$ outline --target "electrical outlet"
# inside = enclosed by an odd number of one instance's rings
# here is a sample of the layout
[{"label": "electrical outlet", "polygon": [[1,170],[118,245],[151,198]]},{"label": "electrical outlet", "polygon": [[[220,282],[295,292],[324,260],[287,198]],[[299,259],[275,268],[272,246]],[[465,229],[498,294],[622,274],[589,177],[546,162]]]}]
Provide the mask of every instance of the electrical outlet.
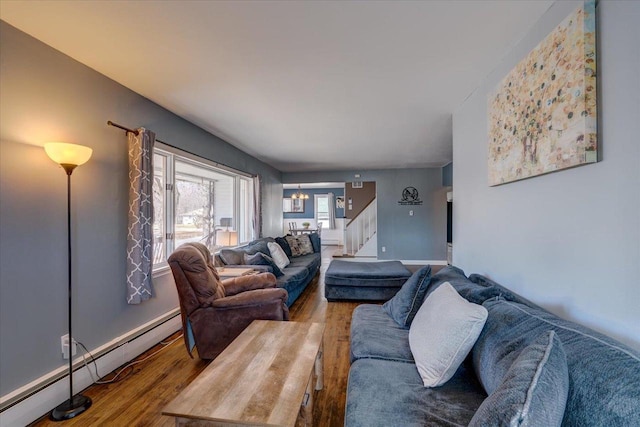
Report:
[{"label": "electrical outlet", "polygon": [[383,253],[386,252],[386,246],[382,246],[381,249]]},{"label": "electrical outlet", "polygon": [[[67,334],[62,336],[61,337],[61,348],[63,359],[69,359],[69,335]],[[72,352],[71,357],[75,356],[77,353],[77,344],[75,340],[73,340],[72,347]]]}]

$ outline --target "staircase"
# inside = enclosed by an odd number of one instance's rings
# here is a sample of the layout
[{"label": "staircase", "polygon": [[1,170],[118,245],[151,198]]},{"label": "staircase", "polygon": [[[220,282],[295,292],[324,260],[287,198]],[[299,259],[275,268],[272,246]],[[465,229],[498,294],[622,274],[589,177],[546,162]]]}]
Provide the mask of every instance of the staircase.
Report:
[{"label": "staircase", "polygon": [[344,252],[347,256],[358,256],[358,252],[362,249],[364,245],[372,239],[376,235],[377,229],[377,202],[375,198],[364,210],[348,223],[345,229]]}]

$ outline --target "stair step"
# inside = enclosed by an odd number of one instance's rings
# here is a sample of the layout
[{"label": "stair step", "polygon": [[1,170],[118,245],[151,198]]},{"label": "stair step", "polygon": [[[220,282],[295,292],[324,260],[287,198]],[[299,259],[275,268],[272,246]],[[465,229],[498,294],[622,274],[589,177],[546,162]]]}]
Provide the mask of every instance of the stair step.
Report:
[{"label": "stair step", "polygon": [[355,258],[355,256],[351,254],[335,254],[334,253],[333,258]]}]

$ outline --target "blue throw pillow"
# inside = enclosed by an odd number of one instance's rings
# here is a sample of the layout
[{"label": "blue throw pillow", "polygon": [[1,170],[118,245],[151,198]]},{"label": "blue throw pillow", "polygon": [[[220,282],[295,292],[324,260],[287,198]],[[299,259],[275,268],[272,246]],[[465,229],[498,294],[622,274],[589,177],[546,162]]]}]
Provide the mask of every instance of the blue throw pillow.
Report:
[{"label": "blue throw pillow", "polygon": [[321,240],[319,234],[316,232],[309,234],[309,237],[313,248],[313,252],[318,254],[321,250]]},{"label": "blue throw pillow", "polygon": [[277,237],[275,240],[281,247],[284,251],[287,256],[287,257],[291,258],[292,256],[292,252],[290,247],[288,243],[284,237]]},{"label": "blue throw pillow", "polygon": [[431,275],[431,266],[427,265],[414,273],[403,285],[396,295],[382,306],[385,312],[397,323],[402,327],[406,328],[410,327],[415,316],[424,301],[429,286]]},{"label": "blue throw pillow", "polygon": [[244,265],[266,265],[272,267],[273,273],[276,277],[280,277],[284,275],[284,274],[281,270],[276,264],[271,257],[261,252],[258,252],[252,255],[246,254],[244,256]]},{"label": "blue throw pillow", "polygon": [[268,256],[271,255],[269,251],[267,246],[268,242],[264,240],[256,240],[245,246],[241,248],[245,253],[249,255],[253,255],[257,253],[262,253]]},{"label": "blue throw pillow", "polygon": [[227,249],[222,249],[219,254],[220,259],[224,262],[225,265],[242,265],[244,262],[244,252],[239,250]]},{"label": "blue throw pillow", "polygon": [[510,367],[500,385],[483,402],[474,415],[469,425],[473,427],[488,426],[526,426],[530,425],[549,426],[560,426],[563,420],[569,387],[569,378],[566,358],[561,341],[554,331],[548,331],[540,336],[522,351]]}]

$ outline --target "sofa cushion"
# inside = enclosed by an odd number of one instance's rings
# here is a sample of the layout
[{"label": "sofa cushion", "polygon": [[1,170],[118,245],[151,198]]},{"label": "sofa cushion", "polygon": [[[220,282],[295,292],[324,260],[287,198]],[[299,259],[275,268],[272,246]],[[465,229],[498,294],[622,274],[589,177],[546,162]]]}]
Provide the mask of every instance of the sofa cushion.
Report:
[{"label": "sofa cushion", "polygon": [[273,273],[276,277],[280,277],[284,274],[278,266],[271,257],[260,252],[252,255],[244,254],[244,263],[247,265],[265,265],[271,267]]},{"label": "sofa cushion", "polygon": [[222,249],[219,254],[220,259],[227,265],[239,265],[244,264],[244,256],[245,252],[241,250],[231,249]]},{"label": "sofa cushion", "polygon": [[314,253],[312,254],[304,255],[297,257],[291,259],[288,267],[294,267],[292,266],[301,267],[306,267],[310,274],[315,275],[319,268],[321,264],[321,257],[319,253]]},{"label": "sofa cushion", "polygon": [[291,257],[297,257],[301,255],[302,255],[302,250],[296,236],[291,235],[287,235],[286,234],[285,239],[290,248],[292,254]]},{"label": "sofa cushion", "polygon": [[482,275],[476,274],[471,274],[468,279],[479,287],[473,292],[469,292],[475,295],[476,303],[480,303],[480,304],[489,299],[497,297],[501,297],[507,300],[542,309],[541,307],[519,295],[509,289]]},{"label": "sofa cushion", "polygon": [[437,387],[447,382],[453,375],[468,354],[481,332],[487,317],[487,309],[482,306],[469,302],[460,296],[449,283],[445,283],[440,286],[427,298],[418,311],[409,331],[409,344],[419,372],[424,382],[424,387]]},{"label": "sofa cushion", "polygon": [[291,249],[289,245],[284,237],[276,237],[275,241],[283,250],[287,256],[288,257],[292,257],[292,253]]},{"label": "sofa cushion", "polygon": [[271,256],[267,245],[269,241],[266,237],[265,239],[261,239],[254,241],[243,247],[237,248],[237,250],[241,250],[250,255],[252,255],[259,252],[269,256]]},{"label": "sofa cushion", "polygon": [[290,261],[282,248],[277,243],[273,242],[269,242],[267,245],[270,252],[274,261],[278,267],[278,268],[282,269],[289,265]]},{"label": "sofa cushion", "polygon": [[219,253],[219,258],[223,261],[225,265],[240,265],[244,264],[244,254],[253,255],[259,252],[271,257],[268,247],[268,242],[276,240],[269,238],[264,238],[262,239],[255,240],[246,245],[230,249],[222,249]]},{"label": "sofa cushion", "polygon": [[350,357],[352,362],[358,359],[369,358],[407,362],[412,364],[413,358],[408,339],[409,330],[400,326],[384,311],[380,305],[368,304],[361,304],[355,308],[352,315],[350,339]]},{"label": "sofa cushion", "polygon": [[308,277],[309,273],[306,267],[302,266],[289,266],[282,270],[283,275],[277,278],[277,286],[285,289],[289,286],[294,286],[305,281]]},{"label": "sofa cushion", "polygon": [[290,266],[307,266],[311,264],[316,264],[318,259],[320,259],[319,254],[306,254],[308,255],[304,255],[296,257],[290,259]]},{"label": "sofa cushion", "polygon": [[509,301],[498,297],[483,303],[489,314],[485,327],[472,351],[474,368],[487,393],[491,394],[502,382],[509,368],[520,353],[540,335],[549,330],[553,330],[562,342],[566,356],[570,382],[568,399],[563,421],[563,425],[640,425],[640,353],[606,336],[581,325],[562,319],[541,309]]},{"label": "sofa cushion", "polygon": [[446,282],[450,283],[458,293],[461,296],[469,301],[477,304],[481,304],[485,301],[500,294],[500,290],[494,288],[485,284],[472,282],[465,274],[464,271],[454,266],[446,266],[436,273],[432,275],[427,293],[427,297],[436,289],[441,285]]},{"label": "sofa cushion", "polygon": [[425,388],[415,366],[409,363],[370,359],[361,359],[353,363],[349,372],[345,422],[345,427],[374,427],[405,426],[412,427],[435,426],[466,426],[472,418],[474,413],[484,400],[486,395],[470,369],[463,364],[447,383],[437,388]]},{"label": "sofa cushion", "polygon": [[288,294],[287,306],[291,306],[301,294],[311,280],[309,270],[304,266],[294,266],[288,265],[283,271],[284,275],[277,278],[277,286],[286,290]]},{"label": "sofa cushion", "polygon": [[561,425],[565,409],[569,385],[569,380],[566,359],[561,343],[554,331],[548,331],[540,336],[520,353],[506,373],[502,382],[495,391],[491,393],[478,409],[469,425],[475,427],[509,425],[509,426],[522,426],[537,425],[553,427]]},{"label": "sofa cushion", "polygon": [[310,238],[309,235],[299,235],[301,236],[296,236],[297,241],[298,240],[301,250],[301,255],[305,255],[314,253],[314,249]]},{"label": "sofa cushion", "polygon": [[293,236],[286,235],[285,238],[291,249],[292,257],[310,254],[314,252],[313,247],[310,240],[308,235],[304,234],[303,235]]},{"label": "sofa cushion", "polygon": [[312,245],[313,251],[315,253],[319,253],[321,250],[321,240],[319,234],[316,232],[314,232],[309,234],[309,239]]},{"label": "sofa cushion", "polygon": [[383,308],[387,314],[393,318],[401,327],[409,327],[418,310],[422,304],[426,295],[431,275],[431,266],[427,265],[414,273],[402,286],[396,295],[384,304]]}]

